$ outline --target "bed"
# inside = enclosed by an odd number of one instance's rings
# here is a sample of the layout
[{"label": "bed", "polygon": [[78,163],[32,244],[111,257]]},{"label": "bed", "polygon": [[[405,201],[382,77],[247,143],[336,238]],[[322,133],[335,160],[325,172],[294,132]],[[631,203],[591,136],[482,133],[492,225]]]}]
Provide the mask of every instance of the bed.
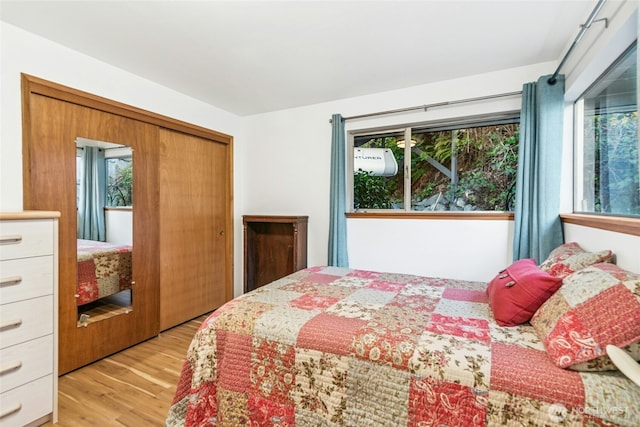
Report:
[{"label": "bed", "polygon": [[[566,260],[556,271],[555,289],[533,308],[533,320],[503,327],[496,319],[498,304],[489,290],[491,286],[508,289],[530,279],[506,269],[489,283],[475,282],[331,267],[312,267],[297,272],[234,299],[210,315],[200,326],[189,348],[166,422],[166,426],[358,426],[607,425],[640,426],[640,388],[596,354],[585,356],[584,348],[573,356],[573,366],[562,368],[558,363],[568,363],[564,353],[559,357],[550,351],[558,339],[547,332],[551,321],[566,322],[559,314],[557,296],[577,272],[575,263]],[[620,277],[621,294],[630,289],[631,307],[617,310],[640,330],[640,274]],[[611,341],[638,357],[640,334]],[[608,263],[598,263],[575,281],[611,273]],[[613,297],[617,308],[621,307],[618,297]],[[615,314],[610,322],[621,321]]]},{"label": "bed", "polygon": [[76,298],[78,306],[87,304],[130,288],[132,284],[132,245],[117,245],[112,243],[77,239],[77,262],[78,274]]}]

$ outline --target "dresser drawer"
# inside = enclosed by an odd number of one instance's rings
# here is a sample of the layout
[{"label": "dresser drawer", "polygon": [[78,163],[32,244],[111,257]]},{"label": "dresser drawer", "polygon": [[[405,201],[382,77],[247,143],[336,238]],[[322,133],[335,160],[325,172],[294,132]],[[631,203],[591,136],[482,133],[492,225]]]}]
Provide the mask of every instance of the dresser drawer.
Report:
[{"label": "dresser drawer", "polygon": [[4,348],[53,333],[53,295],[47,296],[21,301],[0,306],[0,348]]},{"label": "dresser drawer", "polygon": [[53,386],[53,375],[47,376],[0,394],[0,424],[3,427],[20,427],[53,412],[53,400],[52,396]]},{"label": "dresser drawer", "polygon": [[54,233],[52,232],[54,225],[53,220],[42,219],[25,221],[17,220],[0,221],[0,260],[12,259],[53,254],[54,250]]},{"label": "dresser drawer", "polygon": [[53,274],[54,269],[53,262],[53,255],[30,258],[24,258],[0,261],[0,303],[5,304],[36,297],[52,294],[54,281]]},{"label": "dresser drawer", "polygon": [[0,392],[4,392],[53,373],[53,335],[48,335],[43,337],[20,344],[8,347],[0,350]]}]

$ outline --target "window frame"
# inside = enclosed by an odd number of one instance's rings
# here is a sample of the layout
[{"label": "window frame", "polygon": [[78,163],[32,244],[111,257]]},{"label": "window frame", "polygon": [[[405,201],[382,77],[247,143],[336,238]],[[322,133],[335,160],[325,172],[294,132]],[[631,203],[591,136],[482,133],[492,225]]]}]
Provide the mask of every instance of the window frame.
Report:
[{"label": "window frame", "polygon": [[[105,170],[107,174],[105,185],[105,194],[108,186],[108,161],[114,159],[130,159],[133,165],[133,150],[128,146],[121,146],[105,150]],[[78,174],[80,174],[81,170],[84,166],[80,160],[82,156],[82,148],[78,147],[76,149],[76,206],[79,202],[80,193],[79,189],[80,185],[80,180]],[[104,210],[131,210],[133,206],[132,204],[127,206],[111,206],[107,204],[105,199],[105,203]],[[111,150],[118,150],[115,155],[108,152]]]},{"label": "window frame", "polygon": [[[573,102],[573,125],[574,129],[573,148],[574,157],[573,168],[573,189],[572,200],[573,212],[578,214],[621,217],[630,218],[640,218],[640,215],[626,215],[623,213],[609,212],[600,212],[583,209],[580,207],[581,201],[585,200],[585,192],[584,178],[587,174],[584,169],[585,145],[585,136],[584,132],[585,118],[585,99],[588,99],[589,92],[596,87],[603,81],[608,81],[612,80],[611,73],[617,71],[616,67],[618,67],[635,49],[636,53],[635,63],[637,64],[637,42],[634,42],[618,55],[614,61],[601,72],[593,82],[587,86]],[[638,95],[636,83],[636,100],[635,111],[637,116]],[[615,114],[615,107],[612,111],[605,111],[604,114]],[[636,143],[638,140],[638,131],[636,126]],[[636,78],[637,76],[637,65],[636,67]]]},{"label": "window frame", "polygon": [[[108,192],[110,175],[109,174],[109,166],[108,164],[110,160],[129,160],[133,167],[133,154],[131,150],[128,154],[118,154],[107,156],[105,154],[105,158],[106,180],[106,185],[105,192]],[[112,206],[108,204],[105,199],[105,209],[132,209],[133,205],[133,181],[132,183],[132,202],[130,205],[122,206]],[[130,147],[126,147],[127,148],[130,150]]]},{"label": "window frame", "polygon": [[398,165],[398,172],[402,171],[404,180],[404,209],[354,209],[354,161],[355,139],[362,136],[372,136],[403,132],[405,141],[411,140],[411,134],[416,131],[436,132],[442,129],[489,126],[495,124],[520,123],[520,110],[513,109],[483,114],[453,117],[444,119],[351,130],[347,131],[347,169],[346,174],[348,211],[346,213],[346,218],[421,219],[452,219],[461,220],[465,219],[474,220],[482,219],[493,220],[514,220],[514,213],[510,211],[491,211],[487,210],[471,211],[425,211],[413,210],[411,204],[411,175],[406,169],[411,160],[411,144],[405,144],[405,165]]},{"label": "window frame", "polygon": [[[632,49],[636,47],[636,61],[640,64],[640,58],[637,53],[637,39],[619,53],[614,60],[600,72],[597,76],[571,103],[573,111],[573,164],[571,213],[565,213],[560,215],[563,222],[587,227],[633,235],[640,236],[640,217],[620,214],[612,214],[596,212],[590,212],[577,209],[578,201],[582,199],[584,189],[578,185],[584,175],[584,169],[580,160],[584,154],[583,116],[582,108],[584,95],[613,67],[617,64],[620,59]],[[640,95],[636,92],[636,97],[640,101]]]}]

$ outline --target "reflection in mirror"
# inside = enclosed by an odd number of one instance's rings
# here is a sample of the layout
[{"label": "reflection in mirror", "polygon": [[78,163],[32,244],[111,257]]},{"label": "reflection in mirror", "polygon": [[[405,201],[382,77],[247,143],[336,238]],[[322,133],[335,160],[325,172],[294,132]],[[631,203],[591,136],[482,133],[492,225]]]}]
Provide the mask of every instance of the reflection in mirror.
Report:
[{"label": "reflection in mirror", "polygon": [[77,285],[76,289],[77,321],[78,327],[85,327],[92,323],[118,315],[129,313],[133,308],[133,270],[132,266],[133,242],[132,226],[133,222],[133,160],[131,147],[78,137],[76,141],[77,213]]}]

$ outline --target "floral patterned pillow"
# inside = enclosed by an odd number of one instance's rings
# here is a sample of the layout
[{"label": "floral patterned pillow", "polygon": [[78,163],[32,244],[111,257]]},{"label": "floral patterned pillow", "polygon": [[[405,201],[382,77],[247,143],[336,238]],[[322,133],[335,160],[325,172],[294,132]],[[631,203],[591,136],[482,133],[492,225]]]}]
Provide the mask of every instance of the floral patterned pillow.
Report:
[{"label": "floral patterned pillow", "polygon": [[629,272],[613,264],[607,263],[599,263],[577,271],[565,278],[562,287],[539,308],[530,321],[544,345],[548,355],[558,367],[579,370],[605,370],[614,369],[613,365],[606,354],[606,345],[610,344],[625,348],[636,360],[640,360],[638,345],[640,341],[640,274]]},{"label": "floral patterned pillow", "polygon": [[609,250],[604,250],[597,252],[587,252],[575,242],[571,242],[559,246],[552,251],[544,262],[538,267],[554,276],[563,278],[581,269],[597,263],[611,262],[613,253]]}]

